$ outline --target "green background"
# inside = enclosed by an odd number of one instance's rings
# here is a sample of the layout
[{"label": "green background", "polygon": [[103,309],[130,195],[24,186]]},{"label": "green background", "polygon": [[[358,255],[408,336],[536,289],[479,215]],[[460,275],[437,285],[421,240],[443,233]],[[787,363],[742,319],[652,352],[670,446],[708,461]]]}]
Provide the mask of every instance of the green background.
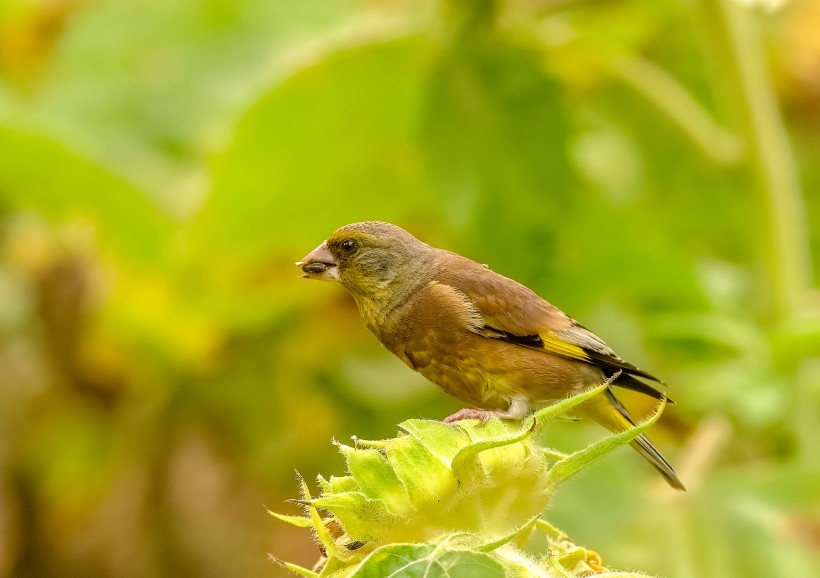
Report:
[{"label": "green background", "polygon": [[[620,355],[666,380],[676,401],[650,435],[690,488],[675,494],[632,451],[622,450],[561,490],[546,516],[579,543],[600,552],[606,565],[678,578],[812,576],[820,569],[820,300],[816,289],[820,236],[820,4],[812,0],[756,3],[725,0],[506,1],[298,0],[1,0],[0,5],[0,576],[280,576],[266,552],[308,566],[319,556],[309,536],[269,517],[264,508],[297,514],[294,467],[308,477],[343,473],[330,437],[388,438],[407,417],[442,418],[460,406],[393,358],[365,330],[350,299],[339,286],[301,281],[294,263],[345,222],[375,219],[395,222],[431,244],[460,252],[528,285],[602,336]],[[603,435],[595,425],[568,422],[546,432],[544,443],[569,452]],[[652,410],[645,400],[629,401],[638,416]]]}]

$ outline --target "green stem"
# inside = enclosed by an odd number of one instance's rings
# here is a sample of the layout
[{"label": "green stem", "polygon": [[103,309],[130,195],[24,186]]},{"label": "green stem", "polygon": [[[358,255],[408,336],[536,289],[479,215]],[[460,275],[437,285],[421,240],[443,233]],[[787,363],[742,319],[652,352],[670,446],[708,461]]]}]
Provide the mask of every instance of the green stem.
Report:
[{"label": "green stem", "polygon": [[707,112],[677,80],[664,70],[647,60],[632,56],[615,58],[608,63],[611,73],[628,87],[640,95],[669,119],[705,154],[713,161],[725,165],[735,165],[743,155],[743,145],[736,136],[716,123]]},{"label": "green stem", "polygon": [[794,315],[811,284],[811,264],[804,204],[794,160],[769,76],[765,67],[767,60],[761,48],[755,27],[747,10],[730,0],[704,0],[705,18],[712,21],[706,27],[719,37],[715,39],[725,51],[727,73],[734,76],[736,87],[732,104],[737,107],[749,152],[749,162],[756,172],[762,212],[761,250],[764,267],[769,284],[770,312],[775,321],[781,321]]},{"label": "green stem", "polygon": [[[749,167],[756,172],[760,212],[759,231],[757,223],[750,226],[750,239],[756,236],[767,283],[770,320],[780,324],[797,318],[812,286],[811,256],[804,201],[794,160],[766,66],[767,61],[751,13],[730,0],[702,0],[699,5],[702,26],[716,49],[713,53],[721,68],[720,79],[725,79],[730,110],[736,114],[749,150]],[[791,421],[799,456],[810,457],[809,441],[814,439],[815,419],[807,414],[812,396],[805,375],[805,361],[780,359],[789,364],[796,374],[790,393],[793,413],[799,417]]]}]

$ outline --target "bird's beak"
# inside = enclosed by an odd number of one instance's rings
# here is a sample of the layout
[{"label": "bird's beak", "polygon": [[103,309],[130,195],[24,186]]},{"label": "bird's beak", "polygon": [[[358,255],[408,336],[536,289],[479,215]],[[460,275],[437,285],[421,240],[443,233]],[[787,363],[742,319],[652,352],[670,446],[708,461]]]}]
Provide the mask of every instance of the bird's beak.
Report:
[{"label": "bird's beak", "polygon": [[335,281],[339,279],[337,264],[333,256],[327,247],[326,242],[324,242],[295,264],[302,269],[303,273],[302,277],[312,279],[328,281]]}]

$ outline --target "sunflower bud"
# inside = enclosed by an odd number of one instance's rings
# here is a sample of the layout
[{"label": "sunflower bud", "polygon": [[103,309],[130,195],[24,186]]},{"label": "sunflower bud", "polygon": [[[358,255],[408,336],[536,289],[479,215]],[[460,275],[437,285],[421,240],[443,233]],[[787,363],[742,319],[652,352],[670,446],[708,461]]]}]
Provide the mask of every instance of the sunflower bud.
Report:
[{"label": "sunflower bud", "polygon": [[[282,561],[283,565],[299,575],[334,578],[383,576],[406,570],[408,576],[423,575],[432,565],[447,569],[450,575],[485,577],[572,577],[606,573],[597,554],[573,544],[560,532],[539,517],[559,484],[610,451],[632,440],[660,416],[662,405],[649,420],[628,431],[607,437],[576,453],[565,455],[541,447],[533,434],[564,413],[603,390],[605,384],[540,410],[521,423],[493,418],[484,425],[472,419],[452,424],[414,418],[398,424],[401,431],[395,438],[375,441],[354,440],[353,445],[335,444],[346,461],[348,476],[318,479],[320,496],[313,498],[306,483],[300,479],[305,517],[272,515],[293,525],[312,528],[325,553],[314,572]],[[534,531],[544,534],[544,550],[539,556],[528,555],[518,548]],[[318,511],[330,515],[323,520]]]}]

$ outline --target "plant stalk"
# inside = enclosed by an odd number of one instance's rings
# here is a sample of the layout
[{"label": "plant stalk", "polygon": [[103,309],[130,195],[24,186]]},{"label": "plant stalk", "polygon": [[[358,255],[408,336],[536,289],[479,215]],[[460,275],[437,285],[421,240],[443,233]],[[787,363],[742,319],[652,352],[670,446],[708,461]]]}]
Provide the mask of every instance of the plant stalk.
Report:
[{"label": "plant stalk", "polygon": [[709,27],[719,36],[718,41],[725,49],[726,71],[734,76],[733,103],[743,125],[741,129],[747,143],[749,166],[755,170],[761,210],[761,234],[753,236],[759,236],[761,259],[768,283],[768,312],[774,322],[781,322],[795,316],[811,285],[811,262],[804,201],[794,159],[769,75],[766,69],[766,59],[751,13],[731,0],[704,0],[705,17],[712,20]]}]

